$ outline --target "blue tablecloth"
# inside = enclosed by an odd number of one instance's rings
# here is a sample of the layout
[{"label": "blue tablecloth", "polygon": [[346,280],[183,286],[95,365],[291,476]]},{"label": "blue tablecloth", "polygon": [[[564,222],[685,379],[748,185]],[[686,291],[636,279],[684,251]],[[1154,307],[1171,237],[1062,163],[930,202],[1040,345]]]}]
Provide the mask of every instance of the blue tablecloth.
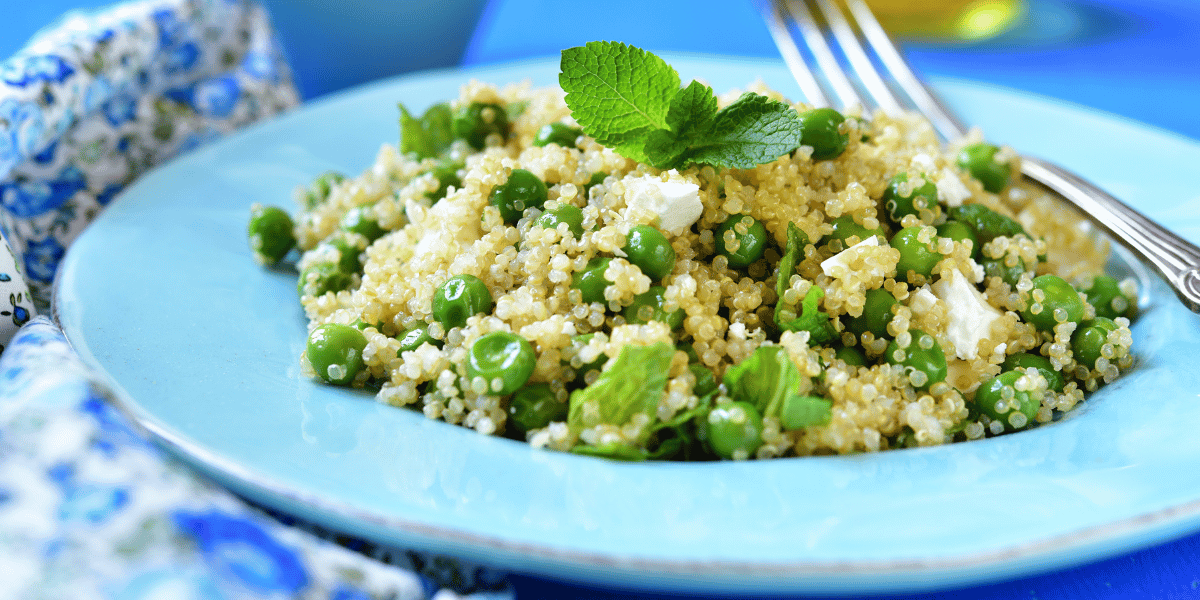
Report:
[{"label": "blue tablecloth", "polygon": [[[927,74],[965,78],[1033,92],[1095,108],[1200,139],[1200,112],[1193,107],[1200,94],[1200,6],[1193,0],[1159,0],[1151,4],[1140,0],[1028,0],[1026,16],[1012,31],[991,40],[961,45],[909,43],[909,57]],[[285,51],[293,60],[301,93],[308,98],[360,82],[414,68],[496,62],[557,54],[561,49],[597,39],[616,39],[653,50],[773,57],[778,55],[754,7],[747,2],[718,2],[621,0],[602,4],[556,0],[487,0],[468,40],[480,2],[471,3],[443,26],[454,28],[453,43],[405,63],[376,61],[360,70],[330,73],[321,48],[337,53],[338,48],[316,35],[327,21],[303,18],[298,3],[276,2]],[[1200,598],[1200,534],[1077,568],[983,586],[935,593],[889,596],[895,598],[1057,599]],[[0,22],[0,58],[16,50],[23,40],[66,8],[97,6],[107,2],[76,0],[45,0],[23,5]],[[580,586],[514,574],[509,578],[518,598],[665,598],[674,596]],[[211,558],[199,529],[186,527],[199,516],[256,523],[243,531],[269,526],[218,498],[215,505],[189,504],[193,521],[175,521],[186,535],[191,535],[196,566]],[[361,17],[365,39],[387,36],[400,22]],[[79,406],[84,430],[102,432],[106,414],[85,412],[96,407],[92,400]],[[272,549],[276,538],[294,541],[286,531],[267,530],[255,538]],[[338,555],[339,559],[379,568],[371,558]],[[82,523],[100,508],[80,502]],[[70,480],[48,482],[65,494]],[[411,14],[391,11],[392,19],[411,21]],[[0,558],[0,573],[17,564]],[[80,497],[91,503],[103,494]],[[341,10],[343,16],[363,9]],[[0,505],[8,499],[0,489]],[[146,578],[141,584],[163,583]]]}]

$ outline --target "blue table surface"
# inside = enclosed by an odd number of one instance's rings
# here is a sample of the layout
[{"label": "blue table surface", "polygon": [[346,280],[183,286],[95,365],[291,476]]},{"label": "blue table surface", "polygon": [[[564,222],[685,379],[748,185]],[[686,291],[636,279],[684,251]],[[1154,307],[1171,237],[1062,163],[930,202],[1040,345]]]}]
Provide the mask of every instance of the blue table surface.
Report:
[{"label": "blue table surface", "polygon": [[[651,50],[770,57],[779,56],[756,10],[749,1],[617,0],[601,4],[561,0],[446,0],[438,5],[457,7],[453,18],[437,17],[436,24],[448,32],[442,45],[415,55],[382,60],[377,49],[396,46],[396,31],[434,19],[423,9],[420,20],[388,3],[354,2],[266,0],[276,15],[283,44],[293,62],[302,94],[308,98],[377,78],[421,68],[484,64],[555,55],[562,49],[595,40],[619,40]],[[1013,29],[991,40],[966,44],[905,43],[909,58],[923,73],[973,80],[1023,90],[1105,111],[1200,140],[1200,34],[1200,4],[1194,0],[1026,0],[1026,13]],[[971,588],[877,598],[1059,599],[1200,598],[1200,534],[1067,570]],[[12,55],[38,29],[69,8],[92,8],[109,3],[92,0],[4,1],[8,7],[0,24],[0,56]],[[517,575],[513,581],[520,598],[673,598],[678,596],[580,586]],[[304,19],[304,11],[322,8],[356,26],[354,43],[337,44],[319,19]],[[357,68],[329,69],[331,52],[335,58],[358,57]],[[381,14],[371,18],[361,17],[368,9]]]}]

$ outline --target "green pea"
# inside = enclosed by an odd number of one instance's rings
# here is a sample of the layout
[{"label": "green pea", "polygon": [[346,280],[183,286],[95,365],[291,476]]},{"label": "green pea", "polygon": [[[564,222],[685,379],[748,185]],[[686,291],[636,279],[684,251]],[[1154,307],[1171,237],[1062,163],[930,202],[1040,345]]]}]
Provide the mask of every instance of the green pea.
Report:
[{"label": "green pea", "polygon": [[836,110],[828,108],[815,108],[800,114],[801,139],[801,145],[811,146],[813,150],[811,157],[814,161],[832,159],[841,155],[847,147],[849,138],[848,134],[840,132],[840,126],[845,120],[844,116]]},{"label": "green pea", "polygon": [[[1011,431],[1024,428],[1033,422],[1041,406],[1041,395],[1015,389],[1017,380],[1024,376],[1023,371],[1005,371],[998,376],[982,383],[976,392],[975,404],[979,411],[992,419],[1002,422],[1007,430]],[[1024,417],[1012,417],[1018,413]]]},{"label": "green pea", "polygon": [[541,227],[548,229],[557,229],[558,225],[562,223],[566,223],[570,232],[576,239],[583,235],[583,213],[581,209],[571,204],[562,203],[557,207],[541,214],[537,219],[536,224]]},{"label": "green pea", "polygon": [[909,330],[911,340],[907,347],[902,348],[894,339],[889,345],[885,353],[888,364],[903,365],[915,389],[926,389],[933,384],[945,380],[947,373],[947,365],[944,352],[934,337],[918,329]]},{"label": "green pea", "polygon": [[893,307],[899,304],[891,292],[881,288],[875,288],[866,291],[863,313],[858,317],[851,317],[846,324],[847,329],[859,335],[869,331],[877,338],[887,337],[887,326],[893,318]]},{"label": "green pea", "polygon": [[1096,275],[1089,286],[1083,290],[1087,297],[1087,301],[1095,308],[1096,316],[1111,319],[1119,317],[1125,317],[1132,320],[1136,314],[1137,309],[1136,298],[1125,295],[1116,279],[1107,275]]},{"label": "green pea", "polygon": [[492,134],[499,134],[502,140],[506,139],[511,129],[505,108],[497,104],[475,102],[458,109],[453,116],[452,125],[456,137],[464,140],[476,150],[482,150],[486,145],[487,137]]},{"label": "green pea", "polygon": [[931,278],[935,266],[945,257],[939,253],[929,249],[928,245],[918,239],[924,228],[920,226],[903,228],[893,236],[890,245],[901,253],[896,268],[898,279],[907,279],[910,272]]},{"label": "green pea", "polygon": [[1008,163],[998,163],[994,157],[998,150],[996,146],[985,143],[978,143],[962,148],[957,157],[957,163],[959,167],[970,173],[971,176],[980,181],[985,190],[992,193],[999,193],[1007,186],[1011,173]]},{"label": "green pea", "polygon": [[333,237],[323,242],[318,246],[318,250],[323,250],[326,252],[336,252],[338,258],[335,264],[340,271],[348,274],[361,272],[360,250],[345,240],[339,237]]},{"label": "green pea", "polygon": [[432,316],[447,329],[464,326],[468,318],[476,314],[490,312],[494,302],[486,284],[476,276],[464,274],[451,277],[436,290],[432,304]]},{"label": "green pea", "polygon": [[919,215],[922,208],[933,211],[937,206],[937,192],[936,185],[926,177],[924,185],[911,189],[908,194],[902,194],[900,190],[909,181],[907,172],[901,172],[892,177],[883,195],[884,206],[893,222],[898,223],[907,215]]},{"label": "green pea", "polygon": [[306,355],[311,365],[321,379],[331,384],[344,385],[349,384],[363,367],[362,352],[367,342],[362,332],[350,326],[333,323],[317,326],[309,335],[306,347]]},{"label": "green pea", "polygon": [[612,259],[597,257],[589,261],[583,271],[573,273],[571,287],[582,291],[582,301],[586,303],[605,302],[604,289],[613,283],[605,278],[604,273],[607,269]]},{"label": "green pea", "polygon": [[305,205],[307,209],[311,209],[327,199],[332,188],[346,179],[344,175],[335,171],[326,171],[316,177],[308,189],[305,194]]},{"label": "green pea", "polygon": [[705,366],[697,363],[691,363],[688,367],[691,372],[695,376],[696,382],[693,387],[693,394],[701,398],[717,390],[718,384],[713,372]]},{"label": "green pea", "polygon": [[590,177],[589,181],[584,187],[584,197],[586,198],[590,197],[590,192],[591,188],[604,182],[608,174],[604,172],[594,172]]},{"label": "green pea", "polygon": [[533,145],[541,147],[549,144],[554,143],[564,148],[574,148],[576,145],[576,140],[582,133],[581,129],[569,126],[562,123],[550,123],[539,129],[534,138]]},{"label": "green pea", "polygon": [[298,293],[302,296],[321,296],[329,292],[338,292],[349,288],[352,283],[352,275],[339,269],[337,264],[321,262],[311,265],[302,271],[298,280]]},{"label": "green pea", "polygon": [[[1085,306],[1077,291],[1059,276],[1046,274],[1034,278],[1027,306],[1021,313],[1024,320],[1036,326],[1040,331],[1051,331],[1060,321],[1079,323],[1082,319]],[[1040,296],[1042,300],[1036,300]]]},{"label": "green pea", "polygon": [[835,358],[839,359],[851,366],[866,366],[866,357],[857,347],[851,346],[842,346],[836,350]]},{"label": "green pea", "polygon": [[978,257],[980,253],[980,245],[976,237],[974,230],[969,226],[959,221],[953,220],[949,220],[936,227],[938,236],[951,239],[957,242],[969,240],[972,244],[972,257]]},{"label": "green pea", "polygon": [[670,242],[665,235],[655,228],[647,225],[638,225],[631,228],[626,238],[626,243],[623,249],[629,261],[640,268],[643,273],[655,281],[661,280],[674,270],[676,254]]},{"label": "green pea", "polygon": [[550,423],[565,421],[568,415],[569,404],[559,400],[549,384],[545,383],[536,383],[528,385],[516,390],[509,402],[508,415],[508,421],[522,434],[532,430],[546,428]]},{"label": "green pea", "polygon": [[869,229],[855,222],[851,215],[844,215],[834,219],[830,222],[833,232],[821,239],[821,243],[826,243],[832,240],[841,240],[843,249],[862,241],[873,235],[885,239],[883,230],[879,228]]},{"label": "green pea", "polygon": [[264,265],[275,264],[284,258],[296,244],[296,239],[293,231],[294,223],[286,211],[279,207],[256,204],[252,206],[248,226],[248,237],[251,248],[257,260]]},{"label": "green pea", "polygon": [[1072,351],[1077,362],[1091,369],[1095,368],[1096,361],[1103,355],[1102,350],[1107,343],[1108,333],[1115,331],[1118,327],[1112,320],[1104,317],[1097,317],[1092,320],[1081,324],[1072,335],[1071,341]]},{"label": "green pea", "polygon": [[463,161],[444,159],[438,161],[430,171],[438,181],[439,186],[436,191],[427,193],[426,196],[434,203],[445,197],[450,187],[461,188],[463,184],[458,174],[459,170],[464,168],[465,164]]},{"label": "green pea", "polygon": [[[764,225],[748,215],[733,215],[720,225],[715,232],[715,241],[718,252],[727,257],[729,266],[736,268],[742,268],[748,266],[762,257],[768,240],[768,234]],[[732,232],[732,245],[726,238],[727,232]]]},{"label": "green pea", "polygon": [[1002,365],[1003,371],[1012,371],[1018,368],[1035,368],[1047,380],[1048,388],[1060,394],[1063,390],[1066,383],[1062,373],[1054,369],[1050,360],[1042,355],[1027,353],[1018,353],[1007,356]]},{"label": "green pea", "polygon": [[626,307],[622,313],[627,323],[644,324],[654,320],[667,323],[671,329],[676,329],[682,324],[685,314],[681,307],[667,313],[663,308],[666,288],[662,286],[651,286],[647,292],[635,296],[633,303]]},{"label": "green pea", "polygon": [[1023,227],[1013,219],[996,212],[981,204],[964,204],[950,209],[950,217],[970,227],[975,233],[975,238],[978,243],[977,250],[987,243],[1000,236],[1012,237],[1019,234],[1027,235]]},{"label": "green pea", "polygon": [[356,319],[351,325],[351,326],[360,331],[364,331],[369,328],[374,328],[377,330],[382,330],[382,323],[377,323],[373,324],[365,322],[360,319]]},{"label": "green pea", "polygon": [[1006,264],[1006,257],[997,258],[983,257],[978,262],[983,269],[986,277],[998,277],[1003,281],[1011,286],[1015,286],[1021,277],[1027,270],[1024,260],[1018,259],[1016,264],[1011,266]]},{"label": "green pea", "polygon": [[723,459],[731,459],[737,453],[749,458],[762,444],[761,436],[763,428],[761,415],[755,406],[747,402],[736,401],[717,405],[709,413],[703,422],[704,437],[712,451]]},{"label": "green pea", "polygon": [[523,169],[514,169],[506,182],[493,188],[489,197],[489,203],[498,208],[504,221],[509,224],[514,224],[521,218],[526,208],[532,207],[541,209],[546,201],[548,193],[545,183],[530,171]]},{"label": "green pea", "polygon": [[506,332],[491,332],[480,337],[472,345],[468,353],[468,375],[472,381],[481,376],[487,383],[489,393],[493,395],[508,395],[520,389],[527,381],[532,374],[536,364],[536,355],[530,343],[521,336]]},{"label": "green pea", "polygon": [[397,352],[397,356],[403,353],[415,350],[427,343],[438,348],[443,347],[443,342],[440,340],[431,336],[428,332],[428,326],[423,324],[407,329],[399,339],[400,346]]},{"label": "green pea", "polygon": [[387,232],[381,227],[375,214],[373,205],[361,205],[351,209],[342,217],[341,228],[347,231],[361,235],[365,237],[372,242],[381,237]]}]

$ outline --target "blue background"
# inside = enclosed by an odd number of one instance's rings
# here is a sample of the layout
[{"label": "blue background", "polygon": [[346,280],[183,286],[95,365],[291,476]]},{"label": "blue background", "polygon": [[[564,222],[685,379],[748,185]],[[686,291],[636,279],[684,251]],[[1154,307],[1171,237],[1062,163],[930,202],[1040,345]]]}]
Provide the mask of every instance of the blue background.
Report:
[{"label": "blue background", "polygon": [[[401,2],[362,0],[268,0],[304,98],[312,98],[369,80],[418,69],[481,64],[556,55],[561,49],[594,40],[619,40],[651,50],[776,57],[777,53],[756,9],[748,2],[620,0],[602,3],[555,0],[456,0]],[[1200,140],[1200,4],[1194,0],[1027,0],[1026,14],[1012,30],[988,41],[966,44],[906,43],[908,56],[919,70],[932,75],[957,77],[1019,89],[1099,109]],[[1169,543],[1069,570],[973,588],[885,598],[936,599],[940,598],[1069,600],[1143,598],[1200,598],[1200,534]],[[0,26],[0,57],[14,54],[33,33],[69,9],[103,6],[108,2],[48,0],[36,2],[5,0]],[[514,575],[518,598],[669,598],[675,596],[590,588]]]}]

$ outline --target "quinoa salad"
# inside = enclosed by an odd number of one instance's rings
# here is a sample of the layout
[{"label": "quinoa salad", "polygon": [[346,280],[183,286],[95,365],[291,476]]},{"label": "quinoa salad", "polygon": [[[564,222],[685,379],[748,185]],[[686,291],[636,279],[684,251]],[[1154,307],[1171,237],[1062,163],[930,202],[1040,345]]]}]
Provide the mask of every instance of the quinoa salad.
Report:
[{"label": "quinoa salad", "polygon": [[[978,130],[945,145],[921,116],[820,108],[789,100],[760,83],[718,95],[698,81],[682,87],[652,54],[619,44],[596,43],[564,52],[561,88],[469,81],[454,98],[418,114],[400,106],[400,143],[383,143],[374,162],[355,177],[328,171],[295,192],[296,208],[252,207],[249,242],[259,263],[295,267],[309,334],[301,372],[329,384],[372,390],[379,402],[423,412],[426,417],[555,450],[626,460],[752,459],[866,452],[982,439],[1050,422],[1133,366],[1131,323],[1137,308],[1135,284],[1105,275],[1108,243],[1073,210],[1020,176],[1020,157],[1010,148],[988,144]],[[594,93],[599,75],[580,66],[607,61],[645,61],[650,99],[628,114]]]}]

